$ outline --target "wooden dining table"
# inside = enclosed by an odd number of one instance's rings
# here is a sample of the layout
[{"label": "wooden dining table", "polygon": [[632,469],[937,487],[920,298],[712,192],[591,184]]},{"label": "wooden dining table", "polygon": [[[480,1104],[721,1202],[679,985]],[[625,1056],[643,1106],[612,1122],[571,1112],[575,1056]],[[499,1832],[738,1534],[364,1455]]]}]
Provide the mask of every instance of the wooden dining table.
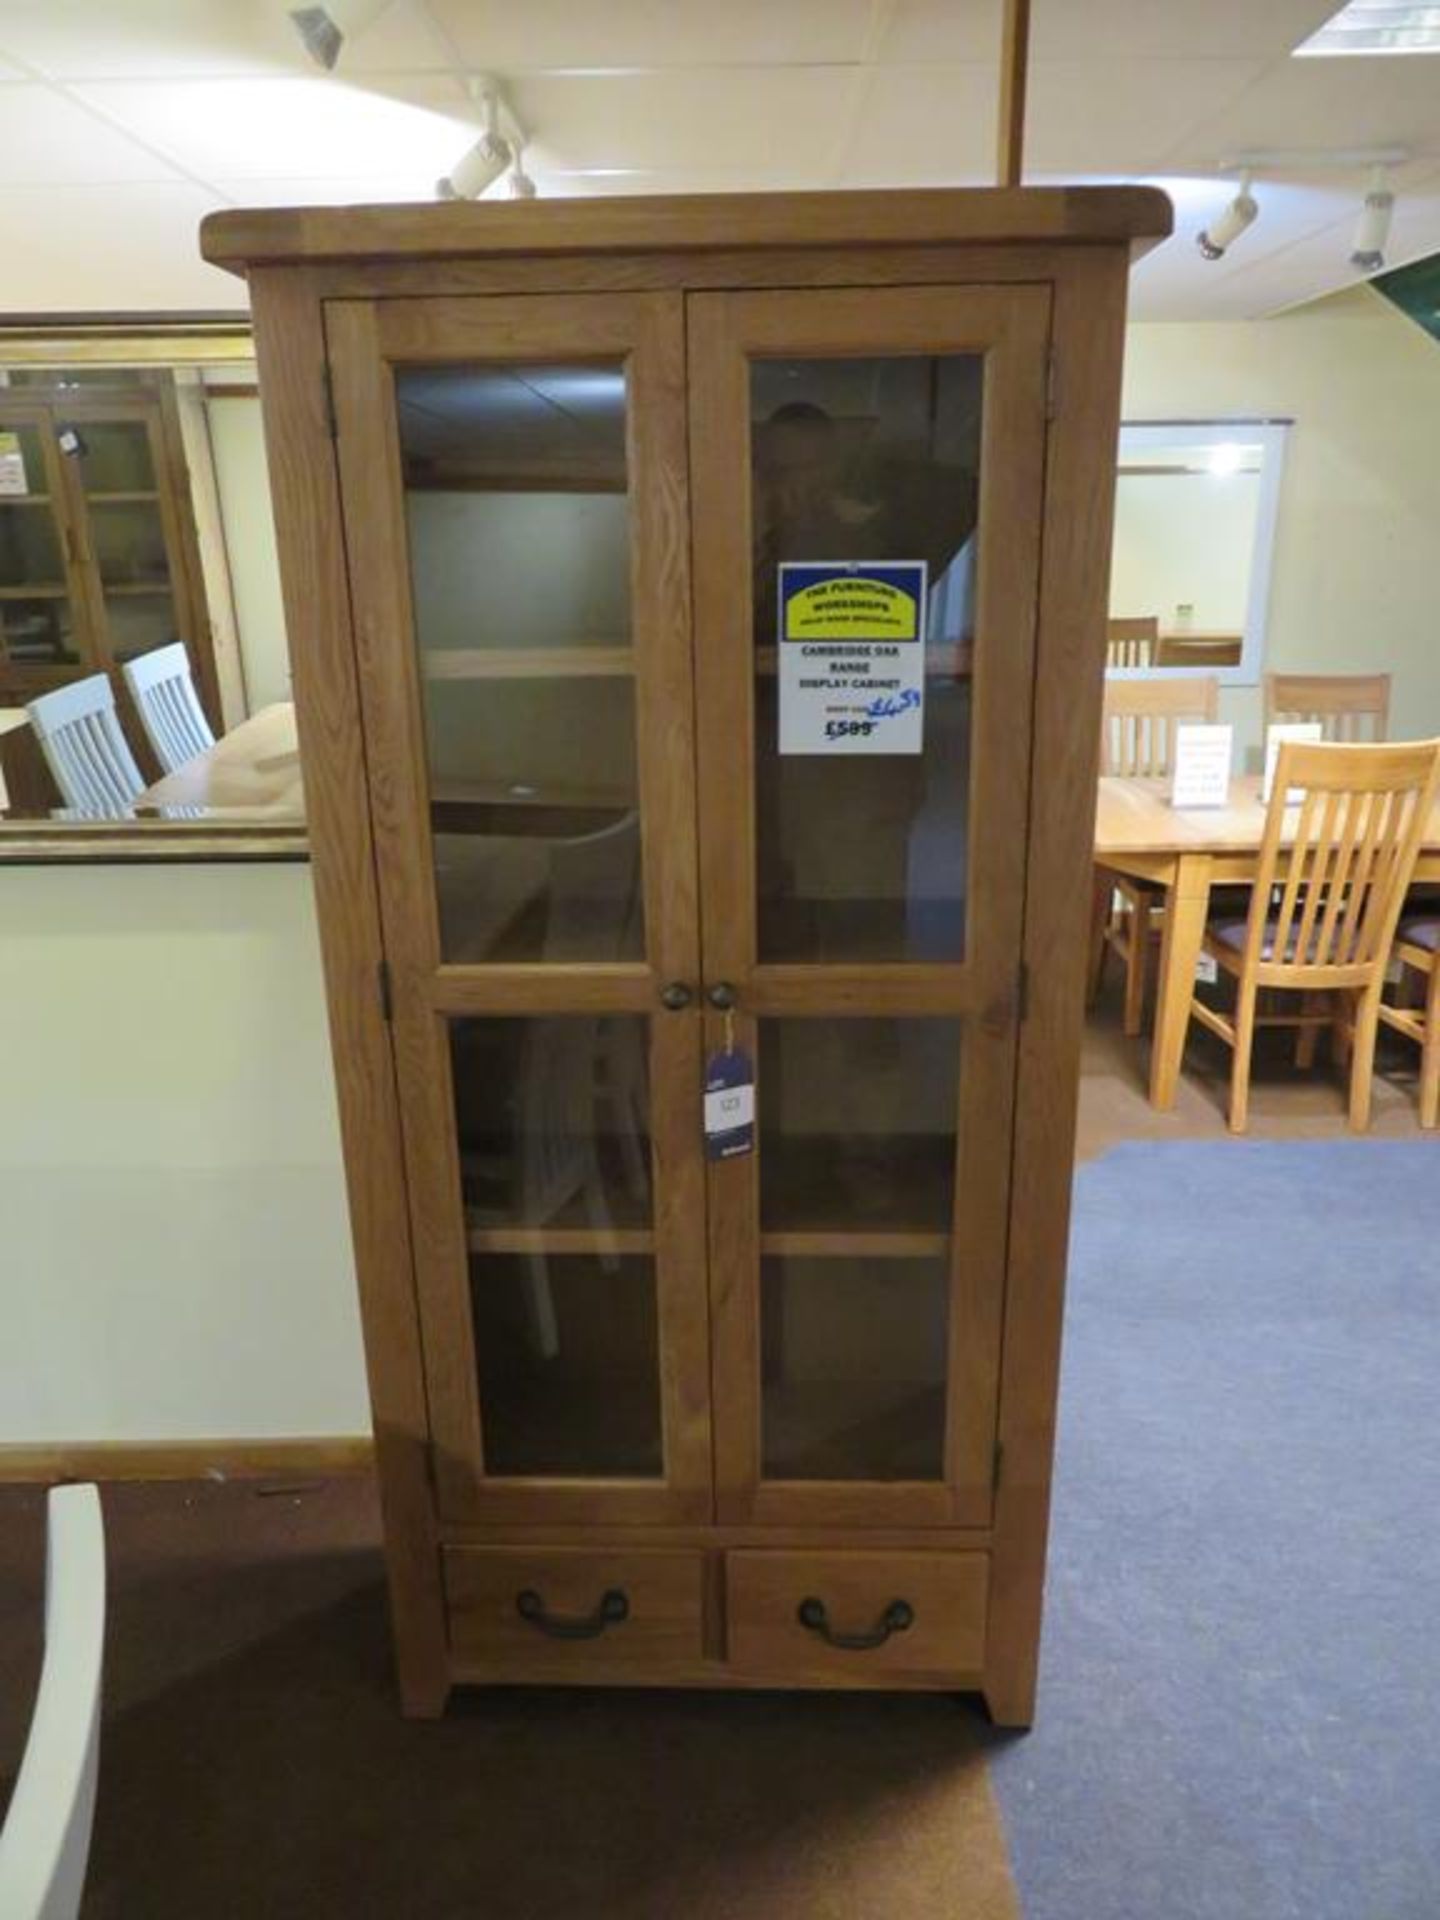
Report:
[{"label": "wooden dining table", "polygon": [[219,820],[227,817],[304,819],[305,804],[294,708],[290,702],[267,705],[231,729],[213,745],[145,789],[134,803],[137,814],[177,807],[198,807]]},{"label": "wooden dining table", "polygon": [[[1227,805],[1218,808],[1176,809],[1169,804],[1169,780],[1110,776],[1100,779],[1094,854],[1096,869],[1154,883],[1165,890],[1166,900],[1149,1081],[1150,1103],[1163,1110],[1174,1105],[1212,887],[1254,883],[1266,818],[1259,775],[1233,780]],[[1440,882],[1440,806],[1437,802],[1425,831],[1415,878],[1423,882]],[[1291,831],[1298,822],[1298,807],[1290,816]]]}]

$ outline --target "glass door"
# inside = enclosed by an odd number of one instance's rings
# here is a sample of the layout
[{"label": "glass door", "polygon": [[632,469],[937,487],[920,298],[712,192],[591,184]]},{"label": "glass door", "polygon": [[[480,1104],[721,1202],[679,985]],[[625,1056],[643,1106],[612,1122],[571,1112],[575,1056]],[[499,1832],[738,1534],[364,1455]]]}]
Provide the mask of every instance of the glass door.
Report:
[{"label": "glass door", "polygon": [[990,1517],[1017,1032],[1049,299],[1044,288],[921,288],[692,295],[688,308],[707,1056],[739,1047],[756,1068],[755,1151],[713,1161],[709,1174],[717,1512],[722,1521],[815,1524],[984,1524]]},{"label": "glass door", "polygon": [[459,1519],[709,1519],[711,1506],[698,995],[698,927],[682,320],[679,296],[645,294],[332,303],[326,316],[423,1331],[442,1512]]}]

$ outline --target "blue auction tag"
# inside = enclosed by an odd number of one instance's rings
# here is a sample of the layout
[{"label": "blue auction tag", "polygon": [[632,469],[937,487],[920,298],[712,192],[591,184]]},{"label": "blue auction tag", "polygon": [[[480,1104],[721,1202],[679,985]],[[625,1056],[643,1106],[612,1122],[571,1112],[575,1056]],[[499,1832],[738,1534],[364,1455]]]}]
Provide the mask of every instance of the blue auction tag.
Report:
[{"label": "blue auction tag", "polygon": [[704,1102],[704,1127],[707,1157],[719,1160],[748,1153],[754,1150],[755,1091],[753,1067],[747,1055],[740,1050],[728,1049],[710,1057],[706,1067]]}]

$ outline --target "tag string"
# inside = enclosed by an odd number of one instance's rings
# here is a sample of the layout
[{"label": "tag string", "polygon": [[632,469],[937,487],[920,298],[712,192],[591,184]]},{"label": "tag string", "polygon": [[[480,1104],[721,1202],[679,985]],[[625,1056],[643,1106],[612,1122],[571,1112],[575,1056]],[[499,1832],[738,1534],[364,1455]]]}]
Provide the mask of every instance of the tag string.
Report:
[{"label": "tag string", "polygon": [[735,1050],[735,1022],[733,1010],[726,1008],[724,1018],[724,1051],[728,1054],[732,1054]]}]

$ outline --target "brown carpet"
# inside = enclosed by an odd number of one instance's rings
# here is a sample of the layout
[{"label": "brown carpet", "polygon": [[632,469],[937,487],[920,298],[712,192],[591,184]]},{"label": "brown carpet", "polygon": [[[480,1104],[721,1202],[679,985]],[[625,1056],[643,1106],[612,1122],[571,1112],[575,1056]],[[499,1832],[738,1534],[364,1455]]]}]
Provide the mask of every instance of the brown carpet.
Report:
[{"label": "brown carpet", "polygon": [[[111,1582],[102,1773],[85,1920],[234,1920],[382,1916],[408,1920],[886,1920],[1017,1920],[1018,1910],[981,1749],[979,1709],[950,1698],[523,1691],[457,1694],[443,1723],[404,1723],[392,1695],[372,1489],[366,1480],[334,1480],[286,1490],[243,1483],[118,1486],[104,1492]],[[22,1750],[40,1652],[43,1493],[0,1488],[0,1803]]]}]

